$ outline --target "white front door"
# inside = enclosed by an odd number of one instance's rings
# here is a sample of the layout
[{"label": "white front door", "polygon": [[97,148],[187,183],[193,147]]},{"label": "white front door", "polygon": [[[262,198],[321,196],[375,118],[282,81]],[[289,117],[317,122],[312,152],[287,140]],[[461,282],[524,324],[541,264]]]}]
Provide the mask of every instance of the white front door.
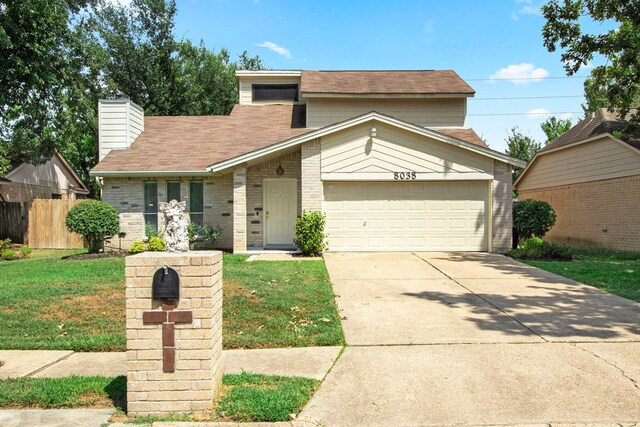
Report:
[{"label": "white front door", "polygon": [[297,181],[288,179],[277,179],[273,180],[264,180],[265,189],[264,196],[265,245],[280,245],[293,246],[294,231],[297,209]]}]

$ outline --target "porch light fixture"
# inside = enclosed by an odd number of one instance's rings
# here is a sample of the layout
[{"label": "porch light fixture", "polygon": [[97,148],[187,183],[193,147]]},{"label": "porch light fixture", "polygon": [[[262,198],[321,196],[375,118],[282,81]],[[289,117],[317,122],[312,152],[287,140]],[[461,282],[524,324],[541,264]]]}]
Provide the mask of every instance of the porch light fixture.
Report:
[{"label": "porch light fixture", "polygon": [[276,175],[278,176],[282,176],[284,174],[284,170],[282,166],[281,167],[281,163],[276,170]]},{"label": "porch light fixture", "polygon": [[376,127],[372,127],[370,130],[370,137],[372,138],[377,136],[377,129]]}]

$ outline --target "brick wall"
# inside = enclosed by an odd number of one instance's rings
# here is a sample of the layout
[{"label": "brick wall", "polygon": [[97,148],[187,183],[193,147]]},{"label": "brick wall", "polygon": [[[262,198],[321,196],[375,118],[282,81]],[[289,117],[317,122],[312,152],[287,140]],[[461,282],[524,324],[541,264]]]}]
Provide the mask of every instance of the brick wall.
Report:
[{"label": "brick wall", "polygon": [[321,148],[320,139],[314,140],[303,143],[301,150],[301,191],[302,209],[309,210],[314,210],[321,211],[323,199],[323,184],[321,180]]},{"label": "brick wall", "polygon": [[512,228],[513,224],[512,213],[512,169],[510,165],[496,160],[494,163],[494,179],[492,183],[492,192],[493,196],[492,203],[492,250],[495,252],[506,252],[511,248],[512,240]]},{"label": "brick wall", "polygon": [[52,191],[50,187],[35,185],[13,182],[0,182],[0,201],[13,202],[28,202],[37,199],[52,199]]},{"label": "brick wall", "polygon": [[[193,180],[204,180],[204,223],[216,227],[222,227],[223,231],[216,243],[217,248],[231,249],[232,245],[232,228],[233,190],[231,173],[222,176],[210,177],[193,177],[169,176],[156,179],[158,191],[158,203],[166,202],[167,181],[180,181],[181,201],[186,201],[188,210],[190,196],[189,191],[189,182]],[[121,229],[127,233],[122,242],[123,249],[128,249],[133,241],[145,239],[143,209],[143,183],[148,178],[104,178],[102,200],[109,203],[120,211]],[[115,247],[119,243],[116,238],[111,242]],[[158,228],[162,228],[160,219]]]},{"label": "brick wall", "polygon": [[[126,283],[127,386],[127,404],[128,414],[133,416],[156,415],[185,412],[206,412],[212,409],[213,401],[220,391],[222,374],[221,360],[222,350],[222,257],[219,251],[200,251],[183,254],[169,253],[145,253],[127,257],[125,269]],[[143,313],[150,311],[164,313],[160,302],[151,300],[152,280],[154,273],[165,264],[175,268],[180,276],[180,299],[175,309],[179,311],[191,311],[193,320],[189,323],[177,323],[172,327],[175,344],[175,372],[163,372],[163,325],[143,323]]]},{"label": "brick wall", "polygon": [[247,228],[246,224],[247,220],[247,172],[245,167],[238,167],[233,172],[233,212],[232,216],[233,226],[233,252],[240,252],[245,251],[247,247]]},{"label": "brick wall", "polygon": [[640,251],[640,224],[638,210],[640,203],[640,175],[635,176],[530,190],[520,191],[518,199],[522,200],[530,198],[549,202],[556,212],[557,222],[544,239],[576,246],[599,246],[617,250]]},{"label": "brick wall", "polygon": [[[264,246],[264,210],[263,202],[264,200],[264,179],[293,178],[297,179],[297,214],[300,215],[302,203],[301,196],[301,160],[300,151],[296,151],[267,161],[259,164],[253,165],[247,169],[247,184],[246,188],[247,208],[247,243],[248,247],[260,247]],[[279,166],[282,166],[284,172],[282,176],[277,176],[276,171]]]}]

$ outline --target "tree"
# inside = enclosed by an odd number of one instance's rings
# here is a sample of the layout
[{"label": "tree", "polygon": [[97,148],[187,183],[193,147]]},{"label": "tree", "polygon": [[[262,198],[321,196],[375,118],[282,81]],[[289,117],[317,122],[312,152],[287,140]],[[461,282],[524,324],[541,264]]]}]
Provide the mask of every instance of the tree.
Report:
[{"label": "tree", "polygon": [[534,140],[531,136],[525,135],[521,132],[517,126],[511,129],[511,134],[508,134],[506,141],[507,143],[507,149],[505,153],[511,156],[527,162],[531,160],[535,154],[542,146]]},{"label": "tree", "polygon": [[541,128],[545,134],[547,138],[543,145],[547,145],[569,130],[571,127],[571,119],[559,119],[553,116],[541,123]]},{"label": "tree", "polygon": [[5,156],[38,164],[50,159],[56,147],[59,126],[57,119],[63,108],[60,101],[70,81],[75,78],[75,73],[70,69],[66,53],[66,43],[69,37],[69,23],[82,11],[94,4],[94,0],[0,0],[0,88],[0,143]]},{"label": "tree", "polygon": [[84,237],[89,253],[95,253],[100,251],[103,247],[104,240],[118,233],[119,231],[119,214],[117,210],[108,203],[95,200],[84,200],[70,209],[66,217],[66,226],[70,231],[78,233]]},{"label": "tree", "polygon": [[[607,60],[607,64],[595,67],[585,85],[585,92],[587,92],[588,110],[597,107],[589,103],[589,97],[598,94],[593,100],[600,100],[603,94],[606,99],[606,107],[620,111],[622,116],[626,116],[630,109],[636,107],[640,96],[640,20],[640,0],[552,0],[541,8],[547,21],[543,28],[544,45],[550,53],[562,48],[561,60],[568,75],[572,75],[593,60],[595,55],[603,55]],[[596,22],[614,21],[619,24],[616,28],[603,34],[591,34],[584,32],[581,23],[586,15]],[[640,112],[636,112],[631,118],[632,122],[640,123]]]}]

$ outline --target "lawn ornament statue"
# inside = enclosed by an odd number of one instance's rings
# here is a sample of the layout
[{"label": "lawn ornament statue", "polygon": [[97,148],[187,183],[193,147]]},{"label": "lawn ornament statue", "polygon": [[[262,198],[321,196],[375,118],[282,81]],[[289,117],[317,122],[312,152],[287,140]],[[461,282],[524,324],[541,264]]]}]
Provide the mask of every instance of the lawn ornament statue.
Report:
[{"label": "lawn ornament statue", "polygon": [[178,202],[176,199],[169,202],[160,204],[160,211],[164,214],[165,222],[164,237],[166,244],[166,250],[169,252],[185,252],[189,250],[188,228],[188,223],[183,214],[186,209],[186,201]]}]

